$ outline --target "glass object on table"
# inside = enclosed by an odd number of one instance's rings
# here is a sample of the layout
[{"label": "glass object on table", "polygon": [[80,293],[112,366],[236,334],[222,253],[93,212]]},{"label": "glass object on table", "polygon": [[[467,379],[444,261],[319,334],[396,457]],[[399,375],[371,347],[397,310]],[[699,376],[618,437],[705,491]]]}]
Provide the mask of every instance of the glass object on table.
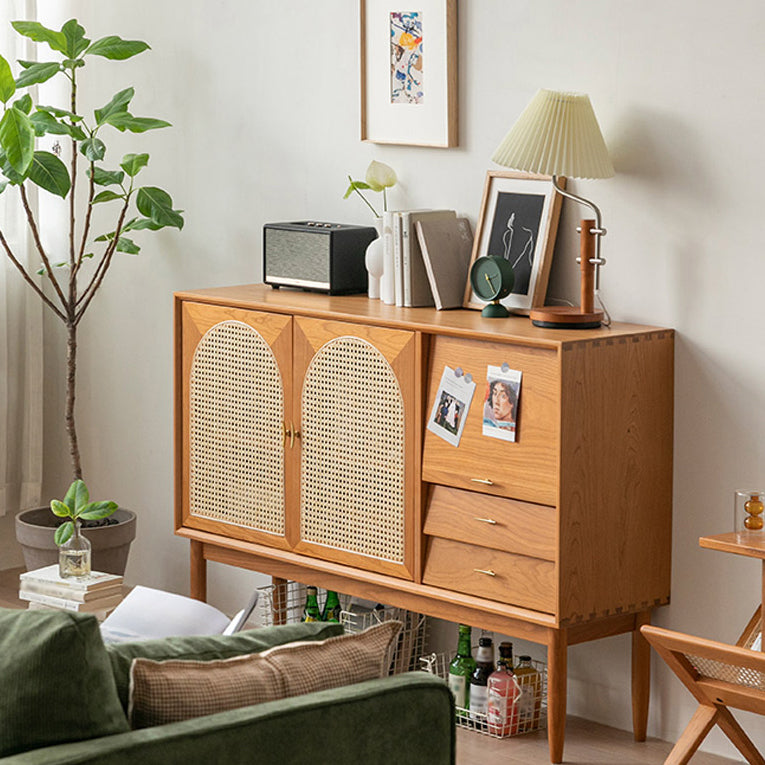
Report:
[{"label": "glass object on table", "polygon": [[734,530],[739,540],[752,532],[762,534],[765,523],[765,492],[754,490],[736,490],[734,497]]},{"label": "glass object on table", "polygon": [[76,520],[74,524],[73,534],[59,548],[59,573],[62,578],[76,578],[89,576],[91,572],[91,543],[82,535],[80,521]]}]

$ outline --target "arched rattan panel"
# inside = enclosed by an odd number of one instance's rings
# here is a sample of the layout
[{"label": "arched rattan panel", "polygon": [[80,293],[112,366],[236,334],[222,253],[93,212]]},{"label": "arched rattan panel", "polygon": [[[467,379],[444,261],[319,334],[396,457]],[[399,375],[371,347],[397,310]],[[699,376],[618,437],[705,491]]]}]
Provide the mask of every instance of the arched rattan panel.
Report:
[{"label": "arched rattan panel", "polygon": [[370,343],[357,337],[343,336],[329,341],[315,354],[306,373],[302,391],[301,434],[301,492],[300,539],[333,548],[400,563],[404,562],[405,530],[404,402],[396,375],[385,357]]},{"label": "arched rattan panel", "polygon": [[240,321],[224,321],[210,328],[200,341],[195,351],[190,374],[190,416],[189,443],[190,467],[190,511],[191,515],[281,535],[285,533],[283,425],[284,421],[284,400],[281,374],[271,348],[255,329]]}]

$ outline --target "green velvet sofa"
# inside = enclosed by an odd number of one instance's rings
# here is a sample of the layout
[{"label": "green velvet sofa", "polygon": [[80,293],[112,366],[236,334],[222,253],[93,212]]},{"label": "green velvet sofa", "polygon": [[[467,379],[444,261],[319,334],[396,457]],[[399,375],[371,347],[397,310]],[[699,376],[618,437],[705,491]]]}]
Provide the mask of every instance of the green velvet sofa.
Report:
[{"label": "green velvet sofa", "polygon": [[212,660],[252,653],[297,640],[322,640],[343,631],[338,624],[296,624],[245,631],[232,636],[180,638],[103,646],[95,618],[52,611],[13,611],[0,609],[0,765],[194,765],[297,765],[323,763],[338,765],[446,765],[455,762],[453,699],[444,682],[425,673],[412,672],[155,727],[129,731],[126,716],[130,664],[133,658]]}]

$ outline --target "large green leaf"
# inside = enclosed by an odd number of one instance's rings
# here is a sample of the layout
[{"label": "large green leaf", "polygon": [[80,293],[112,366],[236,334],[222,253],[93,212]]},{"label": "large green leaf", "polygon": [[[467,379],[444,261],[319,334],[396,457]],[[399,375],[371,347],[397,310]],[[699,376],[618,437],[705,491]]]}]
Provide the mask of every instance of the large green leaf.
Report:
[{"label": "large green leaf", "polygon": [[10,165],[14,170],[22,175],[26,173],[32,160],[34,149],[34,131],[29,117],[18,109],[12,108],[6,110],[0,122],[0,144]]},{"label": "large green leaf", "polygon": [[131,87],[121,91],[114,95],[110,102],[100,109],[96,109],[94,113],[98,125],[104,124],[109,117],[113,115],[127,112],[127,107],[135,92],[133,88]]},{"label": "large green leaf", "polygon": [[41,136],[45,134],[68,135],[69,131],[68,127],[54,118],[50,113],[42,111],[36,111],[30,118],[31,123],[35,129],[36,135]]},{"label": "large green leaf", "polygon": [[91,204],[97,204],[105,202],[112,201],[116,199],[124,199],[126,195],[119,194],[108,189],[107,189],[94,196]]},{"label": "large green leaf", "polygon": [[89,503],[80,510],[78,517],[87,520],[96,520],[108,517],[114,513],[118,508],[117,503],[112,501],[102,501]]},{"label": "large green leaf", "polygon": [[135,255],[139,253],[141,248],[132,240],[126,237],[120,236],[117,243],[116,250],[123,253]]},{"label": "large green leaf", "polygon": [[6,59],[0,56],[0,101],[7,103],[14,95],[16,91],[16,87],[9,63]]},{"label": "large green leaf", "polygon": [[70,510],[68,506],[63,502],[59,500],[51,500],[51,509],[54,514],[58,517],[70,517]]},{"label": "large green leaf", "polygon": [[22,72],[16,80],[16,87],[24,87],[45,82],[51,78],[61,70],[61,65],[57,62],[44,62],[32,64]]},{"label": "large green leaf", "polygon": [[56,545],[60,546],[69,540],[74,532],[74,521],[67,521],[59,526],[54,533],[54,541]]},{"label": "large green leaf", "polygon": [[162,227],[167,226],[175,227],[182,229],[184,221],[181,215],[172,208],[172,200],[169,194],[163,190],[155,187],[141,187],[138,192],[136,199],[136,206],[142,214]]},{"label": "large green leaf", "polygon": [[132,218],[128,223],[123,226],[122,231],[126,232],[134,230],[143,230],[147,229],[156,231],[163,227],[148,218]]},{"label": "large green leaf", "polygon": [[18,33],[31,39],[36,42],[43,42],[49,45],[52,49],[62,53],[67,54],[67,39],[64,33],[55,31],[47,28],[38,22],[30,21],[16,21],[11,23],[13,27]]},{"label": "large green leaf", "polygon": [[172,126],[167,121],[151,118],[136,117],[126,112],[110,114],[104,121],[122,132],[126,130],[135,133],[142,133],[149,130]]},{"label": "large green leaf", "polygon": [[89,46],[85,51],[85,55],[89,54],[102,56],[108,59],[115,60],[124,60],[134,56],[150,48],[147,43],[140,41],[125,40],[117,36],[107,36],[96,41]]},{"label": "large green leaf", "polygon": [[93,162],[102,160],[105,156],[106,148],[105,144],[99,139],[95,137],[85,138],[80,147],[80,151],[89,161]]},{"label": "large green leaf", "polygon": [[33,104],[31,96],[27,93],[13,103],[13,108],[19,109],[19,110],[28,115],[30,114],[31,110]]},{"label": "large green leaf", "polygon": [[68,194],[71,184],[70,178],[66,167],[62,161],[52,153],[43,151],[35,151],[29,174],[29,179],[38,186],[51,193],[64,198]]},{"label": "large green leaf", "polygon": [[123,157],[120,167],[131,177],[135,177],[141,169],[147,165],[149,160],[149,154],[145,153],[140,154],[128,154]]},{"label": "large green leaf", "polygon": [[78,57],[90,45],[90,40],[85,37],[85,30],[75,19],[71,19],[62,26],[62,31],[66,39],[66,50],[65,52],[68,57],[73,59]]},{"label": "large green leaf", "polygon": [[[93,173],[93,177],[95,185],[105,186],[121,184],[124,179],[124,172],[120,171],[108,171],[98,167],[95,167]],[[87,175],[90,175],[89,170]]]},{"label": "large green leaf", "polygon": [[25,173],[17,173],[9,163],[5,154],[1,149],[0,152],[0,170],[12,185],[19,185],[25,181],[28,173],[28,168]]}]

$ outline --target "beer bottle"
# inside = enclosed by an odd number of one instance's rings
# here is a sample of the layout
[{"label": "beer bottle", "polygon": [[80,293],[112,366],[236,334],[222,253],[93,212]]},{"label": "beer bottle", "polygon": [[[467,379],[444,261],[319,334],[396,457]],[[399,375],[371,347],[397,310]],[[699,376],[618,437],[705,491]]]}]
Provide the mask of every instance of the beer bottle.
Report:
[{"label": "beer bottle", "polygon": [[470,676],[475,668],[475,661],[472,656],[471,649],[471,626],[459,624],[459,632],[457,653],[449,666],[448,685],[455,698],[455,702],[459,714],[464,716],[464,710],[468,708],[469,697],[467,691]]},{"label": "beer bottle", "polygon": [[488,690],[487,686],[489,677],[494,672],[493,645],[491,638],[482,636],[479,640],[479,646],[476,656],[476,666],[470,678],[469,693],[469,699],[470,719],[479,727],[485,726],[488,704]]},{"label": "beer bottle", "polygon": [[337,592],[328,589],[321,617],[321,621],[332,622],[340,622],[341,606]]},{"label": "beer bottle", "polygon": [[302,617],[301,621],[306,622],[313,622],[321,620],[321,614],[317,597],[317,588],[314,586],[307,586],[306,591],[307,595]]}]

